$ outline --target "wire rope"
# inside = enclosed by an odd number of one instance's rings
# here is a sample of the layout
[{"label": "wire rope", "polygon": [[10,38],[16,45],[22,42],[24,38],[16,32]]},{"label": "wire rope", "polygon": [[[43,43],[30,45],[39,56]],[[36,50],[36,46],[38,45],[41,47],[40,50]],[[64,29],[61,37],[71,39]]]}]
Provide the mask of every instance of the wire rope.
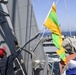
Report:
[{"label": "wire rope", "polygon": [[68,31],[70,32],[70,36],[73,36],[71,35],[70,24],[70,20],[67,8],[66,0],[64,0],[64,1],[66,12],[67,17],[68,21]]}]

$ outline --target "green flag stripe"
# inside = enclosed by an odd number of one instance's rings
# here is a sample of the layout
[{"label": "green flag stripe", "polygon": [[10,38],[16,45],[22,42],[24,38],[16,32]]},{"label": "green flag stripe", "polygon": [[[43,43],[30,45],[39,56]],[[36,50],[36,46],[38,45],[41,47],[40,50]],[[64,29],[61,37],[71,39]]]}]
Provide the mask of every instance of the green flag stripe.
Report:
[{"label": "green flag stripe", "polygon": [[60,40],[60,36],[56,34],[52,34],[52,36],[53,42],[58,49],[60,49],[59,40]]},{"label": "green flag stripe", "polygon": [[65,52],[64,52],[59,55],[61,59],[64,59],[65,57]]},{"label": "green flag stripe", "polygon": [[49,13],[48,19],[49,17],[51,21],[52,20],[58,27],[59,25],[58,20],[56,14],[51,10],[50,15]]}]

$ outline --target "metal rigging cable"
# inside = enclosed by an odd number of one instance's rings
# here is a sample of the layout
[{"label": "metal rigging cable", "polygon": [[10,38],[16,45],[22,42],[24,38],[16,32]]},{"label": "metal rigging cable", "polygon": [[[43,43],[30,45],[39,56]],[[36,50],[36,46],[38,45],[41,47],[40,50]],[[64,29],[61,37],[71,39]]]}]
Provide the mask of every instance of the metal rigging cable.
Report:
[{"label": "metal rigging cable", "polygon": [[64,0],[65,7],[66,11],[66,13],[68,21],[68,31],[70,32],[70,36],[73,36],[71,35],[70,24],[70,20],[69,15],[67,9],[67,7],[66,0]]}]

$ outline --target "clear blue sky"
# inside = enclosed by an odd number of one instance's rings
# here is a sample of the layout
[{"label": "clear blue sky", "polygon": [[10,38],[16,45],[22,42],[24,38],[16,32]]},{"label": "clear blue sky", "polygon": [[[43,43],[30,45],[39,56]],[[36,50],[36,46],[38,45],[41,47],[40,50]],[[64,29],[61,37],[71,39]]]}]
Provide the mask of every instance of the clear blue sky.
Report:
[{"label": "clear blue sky", "polygon": [[[61,26],[61,30],[63,31],[67,31],[69,29],[71,31],[72,31],[76,30],[76,0],[66,0],[67,7],[67,11],[66,13],[66,10],[64,0],[58,0],[57,7],[56,5],[57,10],[56,8],[57,12],[58,20]],[[36,19],[37,23],[37,24],[39,28],[40,29],[43,24],[44,21],[50,9],[53,2],[53,1],[57,1],[55,0],[32,0],[33,7]],[[68,18],[69,18],[69,23],[70,23],[68,26]],[[70,17],[67,17],[67,16],[67,12],[69,16]]]}]

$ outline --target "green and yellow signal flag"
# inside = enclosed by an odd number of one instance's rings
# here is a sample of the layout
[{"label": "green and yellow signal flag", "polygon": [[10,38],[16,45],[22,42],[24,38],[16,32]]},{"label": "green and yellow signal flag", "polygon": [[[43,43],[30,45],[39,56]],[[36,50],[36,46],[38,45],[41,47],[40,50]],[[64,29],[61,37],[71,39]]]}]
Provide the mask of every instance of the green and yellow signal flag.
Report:
[{"label": "green and yellow signal flag", "polygon": [[53,42],[55,45],[59,50],[56,51],[56,52],[65,63],[66,60],[64,47],[63,49],[62,45],[62,41],[63,43],[61,32],[60,27],[56,13],[56,7],[55,3],[53,3],[51,8],[44,22],[44,26],[46,26],[52,33],[52,38]]}]

